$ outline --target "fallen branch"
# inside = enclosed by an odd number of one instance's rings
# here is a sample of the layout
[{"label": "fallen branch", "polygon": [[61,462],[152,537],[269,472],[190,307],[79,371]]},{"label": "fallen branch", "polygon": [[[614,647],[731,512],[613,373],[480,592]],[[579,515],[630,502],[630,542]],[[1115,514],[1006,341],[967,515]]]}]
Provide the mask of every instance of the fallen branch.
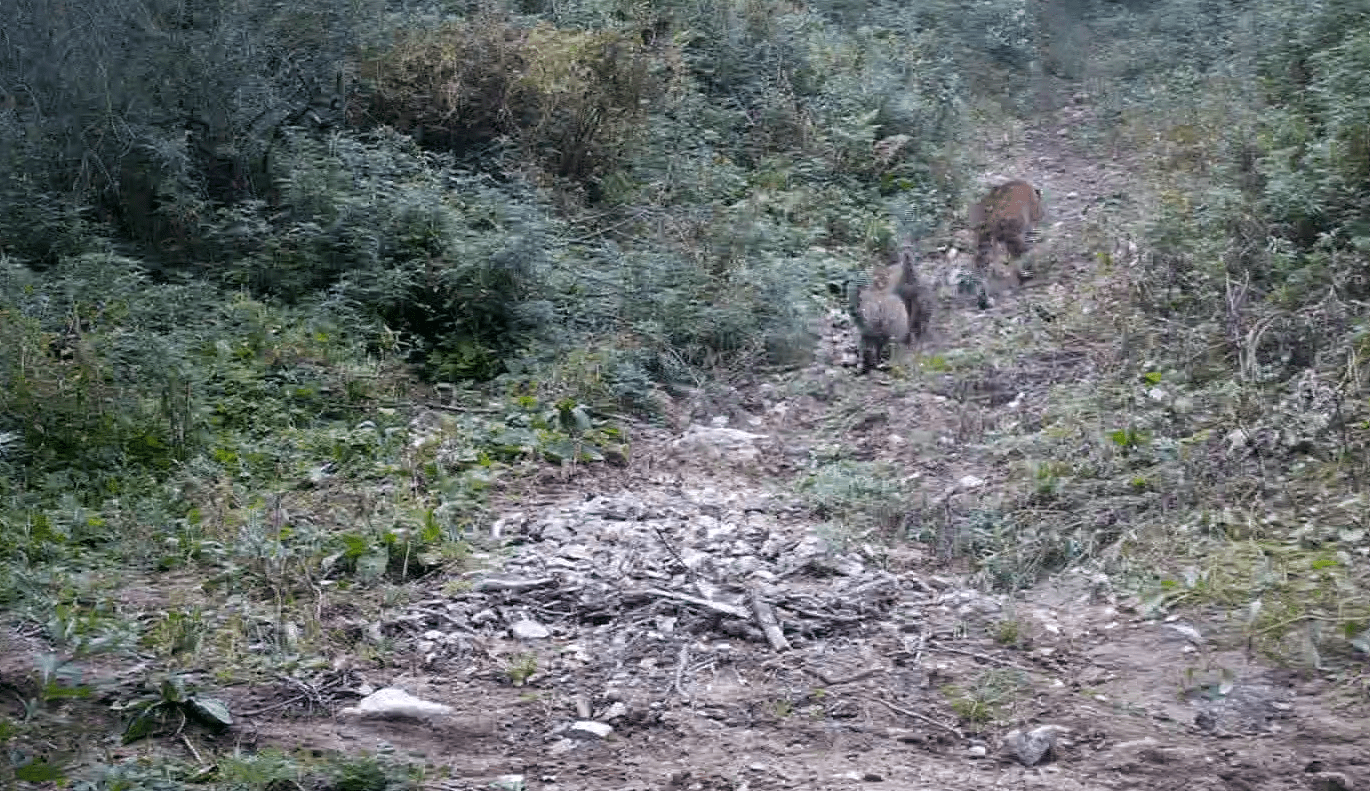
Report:
[{"label": "fallen branch", "polygon": [[[466,414],[470,413],[491,415],[500,414],[502,410],[494,408],[488,408],[474,407],[462,405],[450,405],[428,402],[422,402],[417,405],[425,408],[462,414]],[[406,406],[405,404],[398,403],[391,405],[396,408]]]},{"label": "fallen branch", "polygon": [[301,694],[294,697],[256,709],[243,712],[237,712],[237,716],[245,718],[258,716],[272,711],[286,707],[305,700],[309,698],[310,694]]},{"label": "fallen branch", "polygon": [[490,578],[481,580],[472,585],[471,590],[477,592],[506,591],[518,591],[553,586],[557,583],[554,578],[544,578],[524,580],[505,580]]},{"label": "fallen branch", "polygon": [[842,624],[845,625],[859,623],[869,619],[858,616],[845,616],[820,612],[812,610],[786,606],[786,610],[793,614],[828,623]]},{"label": "fallen branch", "polygon": [[695,605],[723,614],[746,620],[750,619],[751,613],[744,609],[733,605],[655,588],[644,589],[645,594]]},{"label": "fallen branch", "polygon": [[751,586],[748,592],[749,599],[755,620],[764,632],[772,648],[777,652],[790,650],[790,645],[786,639],[771,606],[763,600],[757,587]]},{"label": "fallen branch", "polygon": [[824,685],[829,687],[851,683],[858,681],[886,672],[886,668],[875,667],[864,670],[850,676],[833,678],[827,675],[821,671],[810,667],[803,667],[802,670],[818,678]]},{"label": "fallen branch", "polygon": [[659,527],[654,527],[655,533],[662,544],[681,567],[689,579],[693,581],[696,576],[694,569],[690,567]]},{"label": "fallen branch", "polygon": [[453,633],[461,633],[470,636],[475,636],[476,632],[471,629],[468,624],[462,621],[452,614],[443,611],[416,607],[411,612],[415,614],[425,615],[438,620],[444,621],[454,629]]},{"label": "fallen branch", "polygon": [[964,655],[1002,666],[1026,672],[1044,672],[990,655],[978,652],[946,646],[933,644],[923,646],[929,650]]},{"label": "fallen branch", "polygon": [[672,690],[688,701],[691,697],[684,691],[683,684],[683,678],[688,665],[690,652],[688,643],[682,643],[677,655],[677,661],[672,686]]},{"label": "fallen branch", "polygon": [[883,699],[874,697],[864,697],[863,699],[881,704],[896,713],[911,717],[927,724],[944,730],[960,738],[964,738],[963,734],[956,728],[941,722],[927,715],[895,705]]}]

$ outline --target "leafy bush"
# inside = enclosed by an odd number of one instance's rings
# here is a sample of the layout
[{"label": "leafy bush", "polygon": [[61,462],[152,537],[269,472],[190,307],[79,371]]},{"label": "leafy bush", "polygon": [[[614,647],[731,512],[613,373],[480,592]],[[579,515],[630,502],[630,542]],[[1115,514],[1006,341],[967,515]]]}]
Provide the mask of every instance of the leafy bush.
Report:
[{"label": "leafy bush", "polygon": [[[90,254],[65,260],[39,275],[5,259],[0,276],[0,432],[9,438],[0,462],[13,472],[0,485],[9,499],[0,517],[8,548],[41,558],[65,547],[97,544],[161,527],[138,521],[166,511],[161,484],[206,454],[236,476],[266,480],[279,476],[281,463],[294,466],[294,455],[261,443],[286,425],[309,426],[355,415],[367,392],[339,362],[359,356],[362,325],[345,332],[325,315],[278,312],[246,299],[233,302],[204,282],[154,284],[134,261],[110,254]],[[134,533],[122,532],[129,523],[140,525]]]},{"label": "leafy bush", "polygon": [[[25,190],[44,196],[36,206],[47,216],[98,207],[95,217],[163,261],[183,266],[204,251],[195,226],[217,204],[260,196],[270,185],[261,181],[261,168],[278,129],[308,119],[324,125],[338,120],[344,57],[377,33],[378,2],[350,4],[346,10],[329,3],[280,4],[266,0],[213,6],[156,0],[132,10],[120,0],[99,0],[76,8],[37,0],[16,3],[7,18],[7,46],[0,56],[0,85],[25,88],[0,96],[0,177],[11,197]],[[38,262],[77,252],[68,245],[72,230],[51,221],[27,228],[19,254]]]},{"label": "leafy bush", "polygon": [[455,171],[449,158],[420,151],[411,139],[384,130],[366,135],[337,135],[326,141],[297,130],[286,132],[272,163],[280,188],[275,205],[258,202],[222,209],[208,234],[226,255],[219,277],[295,303],[309,298],[364,317],[383,320],[406,336],[411,348],[434,376],[447,379],[491,377],[537,326],[525,303],[535,298],[555,226],[544,217],[537,200],[512,188],[499,188],[486,178]]},{"label": "leafy bush", "polygon": [[906,481],[897,476],[898,470],[891,465],[841,460],[823,465],[801,483],[800,490],[815,515],[837,527],[835,537],[844,540],[863,537],[874,530],[890,535],[911,531],[912,496]]},{"label": "leafy bush", "polygon": [[511,140],[521,161],[532,160],[553,175],[589,184],[613,169],[624,148],[632,143],[632,133],[649,89],[645,61],[637,43],[612,30],[583,31],[558,29],[544,22],[521,21],[489,6],[466,19],[434,30],[403,31],[394,43],[371,56],[360,69],[370,88],[353,112],[372,122],[386,123],[410,134],[428,148],[453,152],[476,164],[503,140]]},{"label": "leafy bush", "polygon": [[212,289],[169,285],[153,288],[136,262],[110,254],[94,253],[64,260],[40,280],[9,259],[0,264],[5,287],[0,288],[0,386],[0,420],[23,438],[11,458],[31,475],[68,474],[78,489],[103,489],[106,476],[126,466],[164,471],[195,448],[202,423],[185,394],[190,368],[182,349],[166,341],[174,328],[190,316],[212,308]]}]

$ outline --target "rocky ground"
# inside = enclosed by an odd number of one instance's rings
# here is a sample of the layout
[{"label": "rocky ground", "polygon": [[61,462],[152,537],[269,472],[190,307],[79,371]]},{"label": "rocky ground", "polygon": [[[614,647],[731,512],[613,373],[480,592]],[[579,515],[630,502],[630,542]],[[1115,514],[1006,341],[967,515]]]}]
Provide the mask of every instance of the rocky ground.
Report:
[{"label": "rocky ground", "polygon": [[[852,458],[893,462],[926,497],[916,521],[992,498],[1006,468],[984,436],[1032,417],[1057,384],[1089,381],[1106,358],[1045,335],[1023,347],[1034,313],[1094,303],[1103,311],[1115,285],[1094,263],[1101,242],[1090,218],[1127,191],[1125,168],[1080,154],[1062,131],[1086,106],[1070,103],[1038,126],[990,143],[997,157],[982,180],[1024,177],[1042,185],[1051,204],[1037,279],[981,312],[955,291],[957,254],[928,260],[924,273],[942,295],[932,335],[903,367],[923,373],[855,375],[854,340],[843,316],[834,313],[814,362],[801,371],[759,379],[681,406],[673,428],[638,427],[627,467],[588,467],[551,475],[507,496],[488,538],[487,570],[400,608],[384,624],[353,624],[391,651],[387,672],[341,660],[312,679],[229,694],[242,746],[383,751],[428,764],[430,788],[629,789],[1261,789],[1364,789],[1370,781],[1370,742],[1361,709],[1346,708],[1325,681],[1264,666],[1245,651],[1221,617],[1151,617],[1100,573],[1072,572],[1014,596],[984,594],[943,545],[955,535],[917,543],[823,530],[798,488],[816,457],[840,446]],[[1017,351],[988,365],[978,388],[955,387],[917,362],[959,350],[1000,348],[1008,336]]]}]

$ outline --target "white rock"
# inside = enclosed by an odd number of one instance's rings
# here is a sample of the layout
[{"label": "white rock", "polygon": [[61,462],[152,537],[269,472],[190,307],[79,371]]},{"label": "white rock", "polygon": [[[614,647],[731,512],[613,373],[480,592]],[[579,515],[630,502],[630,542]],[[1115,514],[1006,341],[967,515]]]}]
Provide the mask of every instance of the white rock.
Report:
[{"label": "white rock", "polygon": [[424,700],[413,696],[403,690],[391,686],[377,691],[359,701],[357,706],[345,708],[339,712],[339,716],[379,719],[387,719],[399,717],[426,719],[451,713],[453,709],[449,705]]},{"label": "white rock", "polygon": [[535,621],[528,619],[523,619],[513,624],[510,628],[510,632],[515,638],[525,640],[544,639],[550,636],[551,632],[547,627]]},{"label": "white rock", "polygon": [[607,724],[588,720],[574,722],[567,732],[568,738],[584,740],[605,738],[612,733],[613,727]]},{"label": "white rock", "polygon": [[1001,748],[1003,752],[1017,758],[1025,766],[1034,766],[1041,762],[1055,747],[1060,736],[1070,730],[1066,727],[1057,725],[1044,725],[1025,732],[1015,729],[1005,736]]},{"label": "white rock", "polygon": [[760,455],[760,450],[756,445],[767,436],[729,428],[691,425],[682,436],[673,441],[672,446],[675,450],[698,451],[712,458],[719,459],[727,458],[733,461],[752,461]]},{"label": "white rock", "polygon": [[1196,646],[1202,646],[1204,643],[1204,639],[1201,633],[1195,628],[1189,625],[1180,623],[1169,623],[1164,626],[1179,633]]}]

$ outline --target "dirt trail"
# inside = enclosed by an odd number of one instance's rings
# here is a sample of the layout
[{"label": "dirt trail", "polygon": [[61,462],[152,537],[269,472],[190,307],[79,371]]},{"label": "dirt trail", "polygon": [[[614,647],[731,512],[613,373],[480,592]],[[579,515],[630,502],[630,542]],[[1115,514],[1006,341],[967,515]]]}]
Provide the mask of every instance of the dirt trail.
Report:
[{"label": "dirt trail", "polygon": [[[529,789],[1060,789],[1363,789],[1370,780],[1364,719],[1333,713],[1329,691],[1221,647],[1222,623],[1147,621],[1129,610],[1097,575],[1068,574],[1013,598],[980,594],[934,545],[824,536],[793,493],[812,459],[840,447],[851,458],[897,461],[935,508],[974,508],[1010,471],[984,436],[1032,417],[1060,382],[1086,382],[1106,360],[1038,333],[1032,311],[1062,311],[1108,297],[1109,285],[1092,264],[1091,216],[1128,189],[1123,167],[1082,157],[1059,129],[1087,107],[1067,106],[1011,143],[998,142],[985,182],[1021,175],[1042,184],[1050,201],[1041,278],[984,312],[954,302],[949,261],[928,267],[945,291],[924,356],[976,355],[983,372],[973,384],[935,375],[855,378],[849,329],[836,328],[810,368],[708,397],[679,420],[681,431],[645,428],[635,433],[630,467],[589,469],[564,482],[552,476],[505,503],[497,534],[513,546],[489,558],[499,572],[472,574],[470,589],[396,606],[382,628],[390,650],[388,671],[340,659],[303,698],[351,706],[356,697],[389,685],[453,707],[453,714],[423,724],[328,717],[288,704],[301,685],[229,694],[243,745],[355,751],[385,749],[432,767],[425,788],[485,788],[498,776],[521,775]],[[1060,725],[1052,754],[1032,768],[1000,752],[1007,730]],[[751,621],[753,594],[788,624],[788,645],[775,650]],[[572,732],[576,720],[602,721],[614,730],[604,739]]]}]

